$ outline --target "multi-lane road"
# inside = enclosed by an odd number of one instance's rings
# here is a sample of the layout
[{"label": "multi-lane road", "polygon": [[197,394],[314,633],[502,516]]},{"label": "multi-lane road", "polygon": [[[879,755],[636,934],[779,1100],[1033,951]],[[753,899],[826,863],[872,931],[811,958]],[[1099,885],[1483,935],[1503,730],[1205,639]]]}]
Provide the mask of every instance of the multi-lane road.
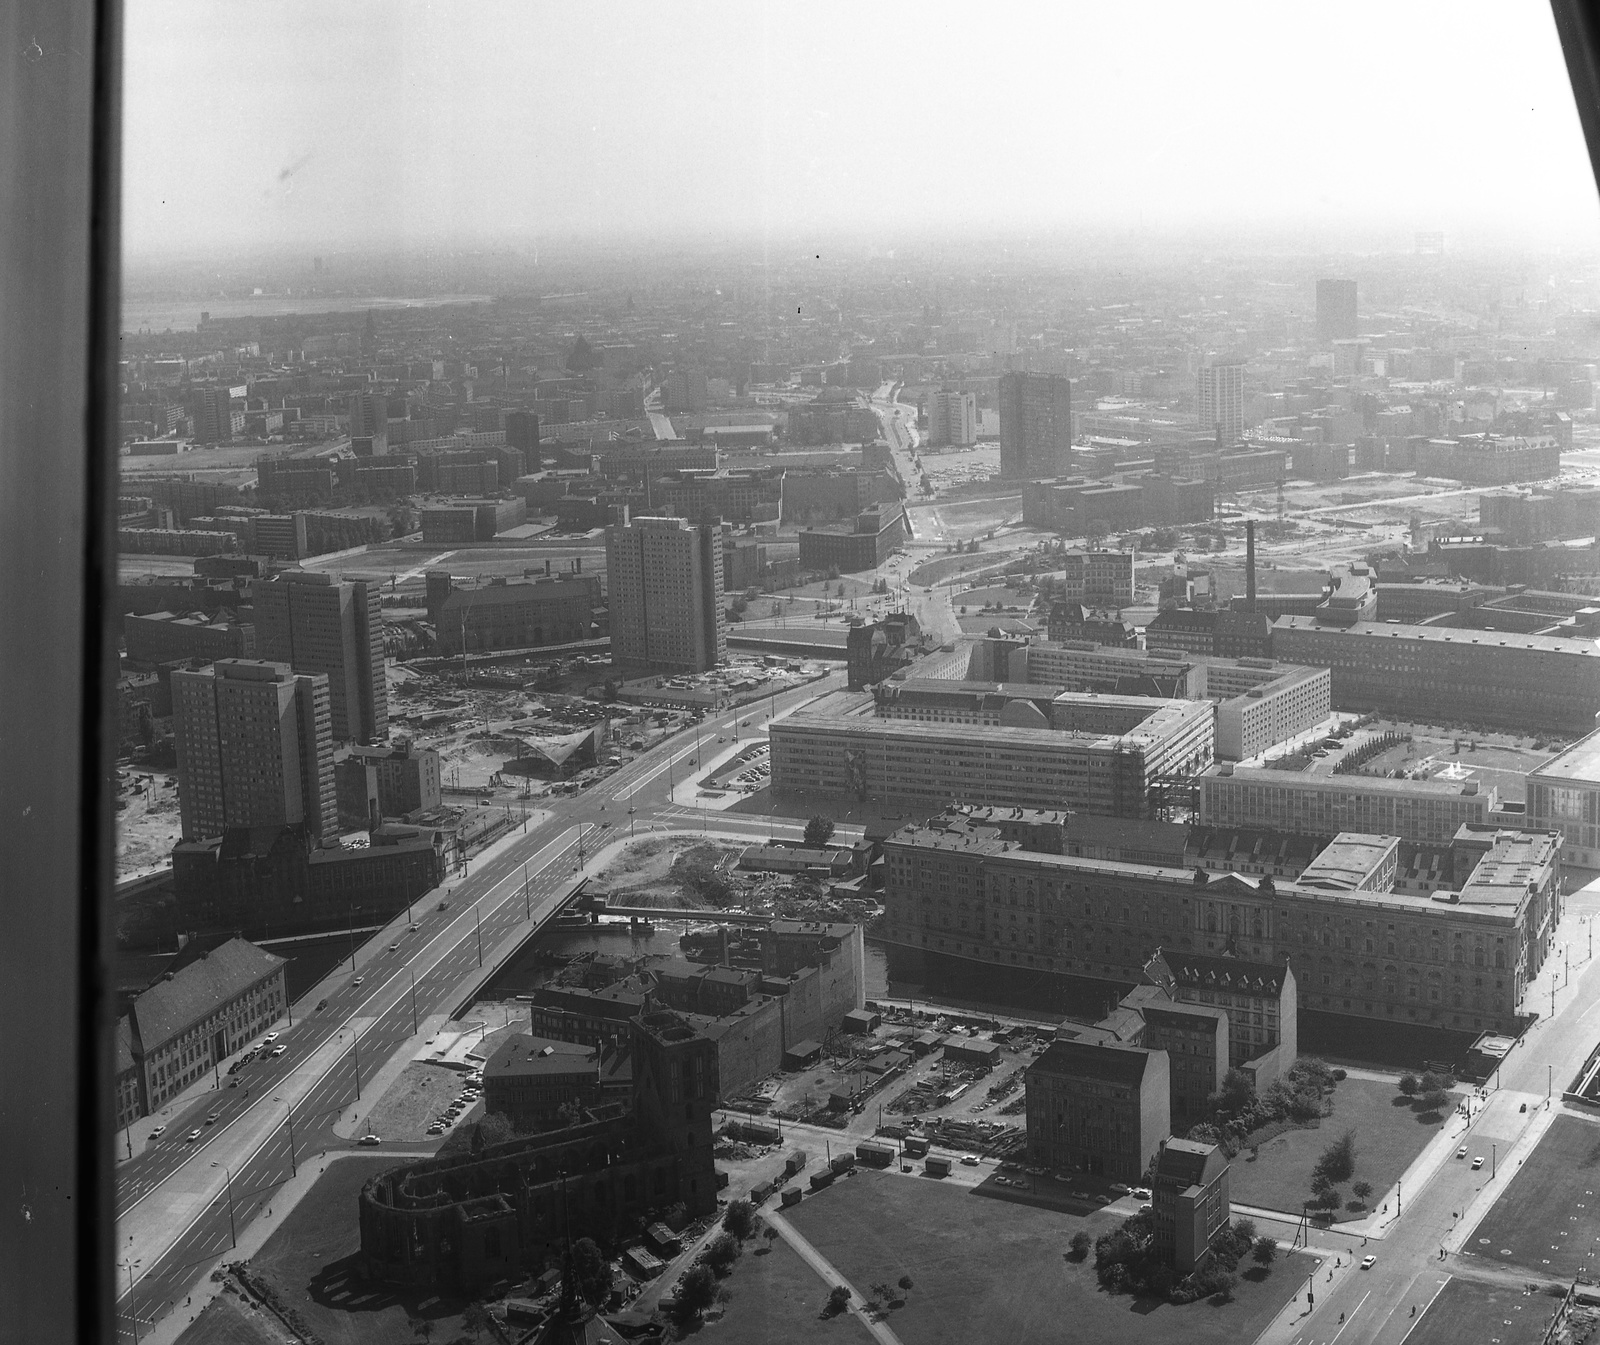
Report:
[{"label": "multi-lane road", "polygon": [[[628,827],[681,828],[712,825],[712,815],[672,803],[672,792],[714,751],[726,751],[772,714],[780,715],[839,684],[838,674],[763,702],[707,717],[696,736],[680,734],[579,795],[552,805],[550,819],[498,847],[451,890],[416,904],[413,920],[403,915],[362,949],[355,971],[345,966],[307,993],[294,1008],[294,1025],[279,1028],[283,1056],[260,1058],[230,1078],[237,1083],[203,1095],[173,1117],[164,1135],[119,1170],[119,1333],[131,1339],[177,1305],[305,1158],[355,1144],[333,1129],[401,1050],[413,1050],[424,1018],[451,1011],[476,970],[493,971],[495,949],[549,917],[565,901],[584,861]],[[716,813],[715,829],[758,837],[799,832],[798,824],[744,814]]]}]

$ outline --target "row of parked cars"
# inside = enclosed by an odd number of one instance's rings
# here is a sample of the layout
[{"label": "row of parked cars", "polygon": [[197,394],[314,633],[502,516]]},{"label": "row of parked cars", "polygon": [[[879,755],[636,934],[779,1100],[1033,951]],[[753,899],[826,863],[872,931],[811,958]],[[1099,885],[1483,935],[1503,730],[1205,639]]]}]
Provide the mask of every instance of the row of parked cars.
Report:
[{"label": "row of parked cars", "polygon": [[[278,1044],[279,1032],[272,1032],[265,1035],[260,1043],[248,1050],[229,1067],[228,1074],[232,1076],[260,1055],[275,1057],[283,1055],[287,1049],[286,1045]],[[155,1126],[148,1137],[152,1141],[157,1140],[166,1132],[167,1126],[163,1124]],[[191,1144],[199,1140],[203,1132],[201,1128],[195,1128],[186,1135],[185,1142]],[[214,1111],[205,1118],[204,1127],[214,1126],[220,1119],[222,1113]],[[237,1087],[237,1079],[231,1079],[228,1087]]]},{"label": "row of parked cars", "polygon": [[474,1071],[465,1077],[467,1085],[446,1110],[433,1120],[425,1132],[430,1136],[438,1136],[454,1125],[457,1120],[481,1098],[481,1088],[482,1078],[481,1071]]}]

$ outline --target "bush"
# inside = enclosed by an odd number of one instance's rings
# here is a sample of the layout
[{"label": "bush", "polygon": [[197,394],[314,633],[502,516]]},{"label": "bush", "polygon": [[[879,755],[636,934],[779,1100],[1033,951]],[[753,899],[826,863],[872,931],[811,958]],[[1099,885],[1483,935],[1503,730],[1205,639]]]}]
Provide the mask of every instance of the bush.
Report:
[{"label": "bush", "polygon": [[1409,1097],[1417,1093],[1419,1086],[1419,1082],[1415,1075],[1406,1072],[1399,1081],[1399,1089],[1401,1093]]},{"label": "bush", "polygon": [[1352,1194],[1364,1204],[1370,1196],[1373,1188],[1370,1183],[1363,1180],[1352,1184]]},{"label": "bush", "polygon": [[1258,1265],[1269,1266],[1274,1262],[1277,1254],[1277,1247],[1275,1241],[1270,1237],[1264,1235],[1256,1239],[1251,1256]]},{"label": "bush", "polygon": [[827,1309],[830,1314],[836,1315],[846,1310],[849,1306],[851,1295],[849,1289],[843,1285],[836,1285],[831,1290],[828,1298]]},{"label": "bush", "polygon": [[1073,1235],[1069,1242],[1070,1253],[1075,1260],[1081,1261],[1085,1260],[1093,1244],[1092,1240],[1087,1232],[1080,1230]]}]

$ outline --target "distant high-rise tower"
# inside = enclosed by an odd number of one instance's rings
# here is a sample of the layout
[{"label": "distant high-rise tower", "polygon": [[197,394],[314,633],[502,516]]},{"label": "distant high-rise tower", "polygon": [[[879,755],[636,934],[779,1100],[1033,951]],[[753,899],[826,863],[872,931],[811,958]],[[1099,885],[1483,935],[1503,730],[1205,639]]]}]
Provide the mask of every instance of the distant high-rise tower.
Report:
[{"label": "distant high-rise tower", "polygon": [[387,692],[379,585],[358,581],[340,583],[328,574],[286,571],[271,579],[252,583],[256,651],[262,658],[289,664],[297,673],[326,674],[329,686],[333,740],[371,743],[387,737]]},{"label": "distant high-rise tower", "polygon": [[385,456],[387,452],[388,407],[386,397],[377,393],[367,392],[352,396],[348,405],[352,445],[359,456]]},{"label": "distant high-rise tower", "polygon": [[1316,331],[1319,342],[1353,338],[1358,336],[1357,281],[1342,279],[1319,279],[1316,284]]},{"label": "distant high-rise tower", "polygon": [[663,386],[663,401],[665,413],[672,414],[705,412],[707,405],[708,394],[705,371],[696,369],[674,369],[667,377]]},{"label": "distant high-rise tower", "polygon": [[977,422],[976,399],[972,392],[940,391],[932,393],[929,403],[929,447],[968,446],[977,442]]},{"label": "distant high-rise tower", "polygon": [[171,678],[182,834],[186,841],[215,837],[230,829],[301,827],[317,842],[335,842],[338,832],[328,681],[323,675],[295,675],[286,664],[251,659],[225,659],[199,670],[175,670]]},{"label": "distant high-rise tower", "polygon": [[607,529],[607,587],[613,662],[631,668],[658,668],[689,672],[706,671],[726,660],[720,523],[692,523],[680,518],[642,517]]},{"label": "distant high-rise tower", "polygon": [[1216,430],[1224,443],[1233,442],[1242,436],[1244,430],[1243,363],[1214,363],[1204,365],[1196,372],[1197,416],[1201,430]]},{"label": "distant high-rise tower", "polygon": [[999,382],[1000,474],[1003,479],[1052,478],[1069,473],[1072,436],[1070,379],[1064,376],[1026,372],[1004,373]]},{"label": "distant high-rise tower", "polygon": [[195,390],[192,395],[192,406],[195,438],[203,443],[222,443],[231,441],[233,437],[232,406],[230,389],[226,387],[203,387]]}]

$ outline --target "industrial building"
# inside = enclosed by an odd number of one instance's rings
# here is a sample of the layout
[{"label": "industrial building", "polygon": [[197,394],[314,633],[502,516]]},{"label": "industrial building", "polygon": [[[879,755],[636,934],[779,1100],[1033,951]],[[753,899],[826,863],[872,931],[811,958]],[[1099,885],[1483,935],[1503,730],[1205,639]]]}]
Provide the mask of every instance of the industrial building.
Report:
[{"label": "industrial building", "polygon": [[199,659],[213,661],[220,658],[249,658],[255,654],[254,631],[252,626],[202,612],[177,614],[163,611],[144,615],[129,613],[122,618],[127,660],[134,663],[155,664]]},{"label": "industrial building", "polygon": [[843,529],[807,527],[798,533],[800,567],[804,570],[836,570],[841,573],[852,573],[873,569],[883,564],[906,540],[907,530],[904,509],[897,503],[861,510],[850,527]]},{"label": "industrial building", "polygon": [[577,642],[593,637],[595,616],[604,606],[600,578],[577,573],[518,582],[495,575],[480,587],[457,588],[447,571],[429,571],[426,577],[426,599],[429,616],[434,625],[438,652],[449,658],[468,653],[526,649]]},{"label": "industrial building", "polygon": [[1137,552],[1132,550],[1124,551],[1096,549],[1092,550],[1068,550],[1062,557],[1064,572],[1064,598],[1086,604],[1116,608],[1129,606],[1133,603],[1136,586]]}]

